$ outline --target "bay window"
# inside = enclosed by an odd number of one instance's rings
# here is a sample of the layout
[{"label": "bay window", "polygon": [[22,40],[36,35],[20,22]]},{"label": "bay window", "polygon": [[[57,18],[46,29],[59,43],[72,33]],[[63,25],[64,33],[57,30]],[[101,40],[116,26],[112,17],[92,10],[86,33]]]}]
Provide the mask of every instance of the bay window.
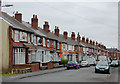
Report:
[{"label": "bay window", "polygon": [[23,48],[14,48],[14,53],[13,57],[14,55],[13,60],[13,64],[25,64],[25,49]]},{"label": "bay window", "polygon": [[35,62],[35,51],[32,51],[32,62]]}]

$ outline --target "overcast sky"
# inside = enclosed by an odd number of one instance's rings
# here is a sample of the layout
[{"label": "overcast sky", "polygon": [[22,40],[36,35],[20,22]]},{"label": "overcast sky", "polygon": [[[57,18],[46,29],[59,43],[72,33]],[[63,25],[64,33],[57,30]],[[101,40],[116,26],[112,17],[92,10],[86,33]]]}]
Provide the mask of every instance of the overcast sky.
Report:
[{"label": "overcast sky", "polygon": [[75,32],[77,36],[78,31],[82,37],[83,36],[84,36],[103,44],[107,46],[108,47],[118,47],[118,3],[116,2],[48,2],[50,3],[44,2],[33,2],[35,3],[29,2],[7,2],[2,4],[12,4],[15,6],[8,8],[2,8],[2,11],[4,11],[11,15],[13,15],[14,10],[15,11],[18,11],[22,13],[23,15],[23,20],[27,22],[31,22],[31,16],[32,18],[33,14],[37,14],[39,19],[39,25],[41,28],[44,22],[44,21],[48,21],[50,25],[50,30],[53,31],[54,29],[54,25],[59,26],[60,32],[61,33],[63,33],[63,31],[68,31],[68,34],[70,37],[71,33],[71,32]]}]

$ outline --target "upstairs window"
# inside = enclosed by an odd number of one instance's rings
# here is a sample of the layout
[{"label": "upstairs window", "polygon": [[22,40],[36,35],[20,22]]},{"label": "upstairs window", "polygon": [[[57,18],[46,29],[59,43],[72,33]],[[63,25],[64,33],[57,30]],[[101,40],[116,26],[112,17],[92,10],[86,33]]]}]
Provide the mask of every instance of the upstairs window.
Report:
[{"label": "upstairs window", "polygon": [[30,43],[30,34],[28,34],[28,43]]},{"label": "upstairs window", "polygon": [[47,46],[45,45],[46,41],[45,43],[45,38],[43,38],[43,46]]},{"label": "upstairs window", "polygon": [[60,46],[58,41],[57,45],[57,49],[61,49],[60,48],[59,46]]},{"label": "upstairs window", "polygon": [[18,40],[19,36],[19,31],[15,30],[15,42],[19,42],[19,38]]},{"label": "upstairs window", "polygon": [[38,45],[42,45],[42,39],[39,37],[37,37],[37,41]]},{"label": "upstairs window", "polygon": [[49,38],[47,41],[47,47],[49,47]]},{"label": "upstairs window", "polygon": [[75,46],[75,50],[77,50],[77,46]]},{"label": "upstairs window", "polygon": [[33,37],[34,37],[32,33],[31,35],[31,41],[33,44]]},{"label": "upstairs window", "polygon": [[23,32],[20,32],[20,41],[27,41],[27,33]]},{"label": "upstairs window", "polygon": [[12,40],[14,37],[13,34],[14,36],[14,31],[12,29]]},{"label": "upstairs window", "polygon": [[54,40],[54,48],[56,48],[56,42]]},{"label": "upstairs window", "polygon": [[69,45],[67,45],[67,50],[69,50]]},{"label": "upstairs window", "polygon": [[36,36],[34,36],[34,44],[36,44]]}]

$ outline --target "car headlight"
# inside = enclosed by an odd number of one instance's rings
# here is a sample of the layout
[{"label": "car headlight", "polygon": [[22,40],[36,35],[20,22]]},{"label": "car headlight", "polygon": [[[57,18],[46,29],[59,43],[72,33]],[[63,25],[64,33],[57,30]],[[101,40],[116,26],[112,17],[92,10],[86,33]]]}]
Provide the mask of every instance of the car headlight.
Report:
[{"label": "car headlight", "polygon": [[107,69],[108,69],[108,67],[104,68]]},{"label": "car headlight", "polygon": [[96,65],[96,69],[99,69],[98,65],[97,67]]}]

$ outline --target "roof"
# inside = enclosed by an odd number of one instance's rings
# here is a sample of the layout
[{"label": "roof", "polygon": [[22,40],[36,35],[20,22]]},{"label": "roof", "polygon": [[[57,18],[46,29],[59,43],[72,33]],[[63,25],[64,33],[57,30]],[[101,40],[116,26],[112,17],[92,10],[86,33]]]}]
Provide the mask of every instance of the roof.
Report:
[{"label": "roof", "polygon": [[8,15],[7,13],[3,12],[2,13],[2,18],[9,22],[13,27],[13,28],[26,31],[29,32],[31,32],[35,34],[36,35],[38,35],[46,37],[46,35],[45,35],[41,32],[38,30],[34,28],[29,24],[24,21],[21,22],[23,23],[21,23],[15,19],[15,18]]},{"label": "roof", "polygon": [[36,48],[42,51],[46,50],[50,50],[45,48],[44,48],[40,46],[35,45]]},{"label": "roof", "polygon": [[27,31],[30,32],[34,32],[32,31],[24,25],[18,21],[13,17],[9,16],[7,13],[3,12],[2,11],[1,17],[11,24],[12,27],[13,25],[13,29],[14,28]]}]

